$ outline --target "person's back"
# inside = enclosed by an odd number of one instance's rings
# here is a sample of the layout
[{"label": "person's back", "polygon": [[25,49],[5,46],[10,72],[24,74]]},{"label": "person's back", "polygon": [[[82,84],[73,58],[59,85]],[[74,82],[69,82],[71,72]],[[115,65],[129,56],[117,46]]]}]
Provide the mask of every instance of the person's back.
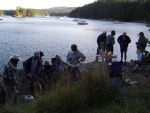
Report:
[{"label": "person's back", "polygon": [[114,44],[114,38],[111,34],[107,36],[106,40],[106,44]]},{"label": "person's back", "polygon": [[113,30],[112,29],[111,34],[106,37],[106,50],[107,52],[111,51],[113,55],[114,48],[113,50],[113,47],[114,43],[115,45],[115,40],[114,35],[117,33]]},{"label": "person's back", "polygon": [[[102,31],[104,32],[98,36],[97,41],[97,46],[98,44],[97,51],[97,55],[99,55],[99,51],[101,50],[101,51],[105,52],[106,38],[106,31]],[[97,56],[96,58],[96,62],[98,60]]]}]

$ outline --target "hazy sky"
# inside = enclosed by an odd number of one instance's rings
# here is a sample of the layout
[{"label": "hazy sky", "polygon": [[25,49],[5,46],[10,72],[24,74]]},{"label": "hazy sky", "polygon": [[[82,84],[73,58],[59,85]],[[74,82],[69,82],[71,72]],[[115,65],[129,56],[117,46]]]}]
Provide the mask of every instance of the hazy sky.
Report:
[{"label": "hazy sky", "polygon": [[33,8],[37,9],[48,8],[55,7],[64,6],[75,7],[82,6],[86,4],[94,2],[96,0],[0,0],[0,9],[16,9],[17,6],[20,6],[24,8]]}]

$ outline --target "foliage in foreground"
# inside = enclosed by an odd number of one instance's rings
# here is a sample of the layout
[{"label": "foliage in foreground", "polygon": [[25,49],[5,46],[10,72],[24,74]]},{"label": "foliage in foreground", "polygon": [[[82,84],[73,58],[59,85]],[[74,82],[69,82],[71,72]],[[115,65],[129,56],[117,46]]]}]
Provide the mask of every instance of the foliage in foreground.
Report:
[{"label": "foliage in foreground", "polygon": [[30,103],[21,103],[17,106],[14,107],[14,105],[9,104],[1,109],[0,108],[0,113],[148,113],[150,110],[150,104],[148,100],[150,100],[150,91],[149,89],[150,85],[149,81],[144,80],[146,81],[141,82],[139,86],[129,86],[124,90],[120,90],[120,88],[116,88],[111,86],[110,80],[107,76],[103,76],[103,74],[95,71],[94,70],[92,74],[85,74],[83,79],[77,83],[78,84],[74,86],[68,85],[64,87],[57,87],[56,90],[52,91],[53,92],[48,91],[43,94],[34,101]]}]

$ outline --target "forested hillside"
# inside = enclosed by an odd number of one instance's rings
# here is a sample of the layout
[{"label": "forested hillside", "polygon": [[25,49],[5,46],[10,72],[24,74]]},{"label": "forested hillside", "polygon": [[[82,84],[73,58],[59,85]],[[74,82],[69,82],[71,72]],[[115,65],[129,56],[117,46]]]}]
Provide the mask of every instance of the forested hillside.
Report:
[{"label": "forested hillside", "polygon": [[86,18],[95,19],[105,19],[125,21],[149,21],[150,13],[150,0],[98,0],[93,3],[86,5],[82,7],[79,7],[72,11],[69,16],[72,17]]}]

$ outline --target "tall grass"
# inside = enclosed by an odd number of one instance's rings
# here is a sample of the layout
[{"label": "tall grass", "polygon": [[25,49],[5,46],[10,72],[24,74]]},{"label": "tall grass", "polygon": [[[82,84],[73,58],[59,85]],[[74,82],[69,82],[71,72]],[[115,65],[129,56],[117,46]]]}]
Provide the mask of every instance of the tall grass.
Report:
[{"label": "tall grass", "polygon": [[120,87],[114,87],[111,85],[111,81],[106,70],[101,70],[101,71],[96,67],[94,65],[92,70],[88,71],[82,75],[82,79],[75,85],[73,86],[69,84],[67,85],[62,86],[62,81],[60,81],[61,85],[57,86],[54,91],[50,91],[48,90],[41,95],[31,103],[22,103],[17,106],[14,107],[14,105],[9,104],[1,109],[0,108],[0,113],[149,113],[150,109],[150,91],[149,87],[150,87],[149,81],[146,81],[137,86],[131,87],[133,86],[126,86],[126,90],[120,90]]}]

